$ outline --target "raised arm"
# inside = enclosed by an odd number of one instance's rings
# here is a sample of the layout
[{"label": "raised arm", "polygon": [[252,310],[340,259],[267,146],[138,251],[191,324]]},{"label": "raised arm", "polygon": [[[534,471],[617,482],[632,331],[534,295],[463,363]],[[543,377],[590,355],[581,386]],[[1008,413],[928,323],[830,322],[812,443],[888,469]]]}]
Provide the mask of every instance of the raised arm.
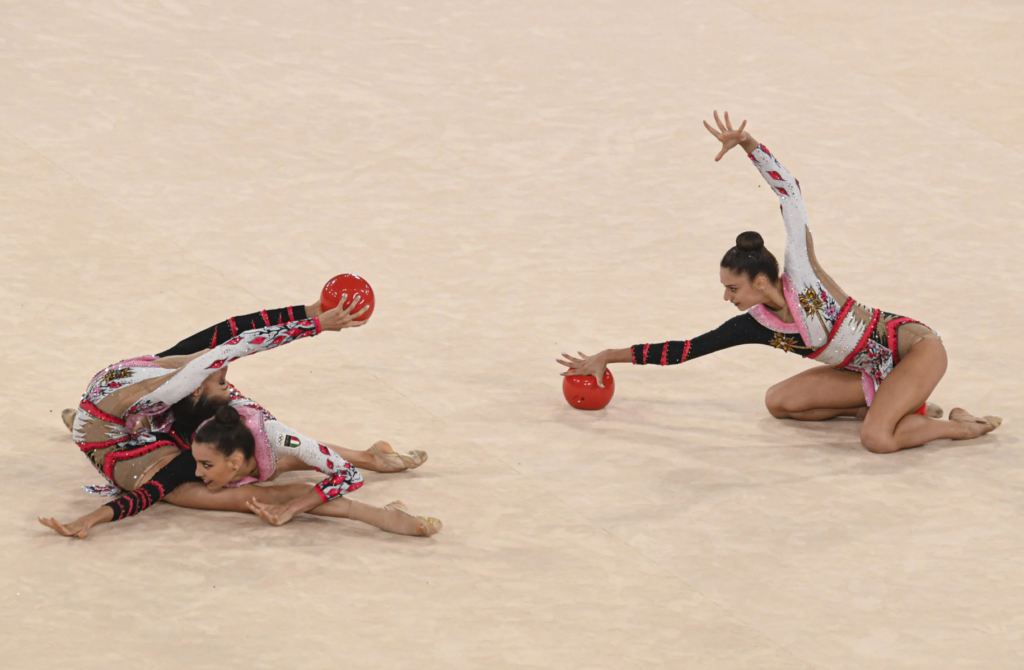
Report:
[{"label": "raised arm", "polygon": [[798,180],[781,165],[771,152],[745,131],[746,119],[737,130],[733,128],[727,111],[724,124],[715,111],[714,116],[717,129],[704,120],[704,127],[722,143],[722,148],[714,160],[719,161],[732,147],[741,146],[779,199],[787,234],[787,242],[785,256],[785,268],[789,273],[802,275],[813,272],[808,249],[809,221]]}]

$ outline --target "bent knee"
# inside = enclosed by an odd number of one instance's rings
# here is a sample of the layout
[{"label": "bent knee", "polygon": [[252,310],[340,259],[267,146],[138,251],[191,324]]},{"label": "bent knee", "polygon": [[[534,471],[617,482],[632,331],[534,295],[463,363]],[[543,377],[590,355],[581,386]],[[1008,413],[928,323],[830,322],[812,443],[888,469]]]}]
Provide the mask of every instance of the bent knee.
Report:
[{"label": "bent knee", "polygon": [[889,454],[899,450],[898,444],[893,436],[875,431],[862,431],[860,439],[862,444],[867,451],[877,454]]},{"label": "bent knee", "polygon": [[768,411],[774,418],[781,419],[787,418],[791,415],[789,409],[785,403],[785,393],[780,389],[780,385],[776,384],[768,389],[765,396],[765,404]]}]

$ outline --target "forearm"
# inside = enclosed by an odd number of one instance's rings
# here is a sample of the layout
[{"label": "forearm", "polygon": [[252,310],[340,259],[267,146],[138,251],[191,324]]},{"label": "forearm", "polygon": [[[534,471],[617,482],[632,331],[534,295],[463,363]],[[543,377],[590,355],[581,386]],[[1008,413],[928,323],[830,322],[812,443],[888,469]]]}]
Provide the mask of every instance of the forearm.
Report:
[{"label": "forearm", "polygon": [[745,133],[745,139],[740,141],[740,145],[743,149],[748,155],[753,153],[753,151],[759,147],[761,144],[748,133]]},{"label": "forearm", "polygon": [[111,522],[114,517],[114,511],[109,507],[104,505],[77,520],[73,523],[81,523],[83,528],[87,530],[95,526]]},{"label": "forearm", "polygon": [[631,348],[616,349],[608,349],[603,351],[598,355],[602,357],[605,364],[618,363],[630,363],[633,361]]},{"label": "forearm", "polygon": [[323,500],[317,490],[314,488],[291,500],[284,505],[291,517],[292,516],[313,511],[318,508],[334,501],[327,501],[327,503]]},{"label": "forearm", "polygon": [[[195,354],[206,349],[210,349],[242,332],[262,327],[315,317],[321,313],[319,303],[308,306],[294,306],[260,311],[255,313],[232,317],[193,335],[181,341],[173,347],[158,354],[157,357],[163,358],[171,356]],[[310,308],[315,308],[315,312],[310,312]]]}]

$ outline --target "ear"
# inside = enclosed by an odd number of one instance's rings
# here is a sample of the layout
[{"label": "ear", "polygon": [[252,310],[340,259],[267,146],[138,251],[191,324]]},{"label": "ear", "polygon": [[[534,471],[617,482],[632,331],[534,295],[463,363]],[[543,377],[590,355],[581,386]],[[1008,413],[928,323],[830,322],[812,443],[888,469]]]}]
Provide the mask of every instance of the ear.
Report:
[{"label": "ear", "polygon": [[754,282],[754,287],[761,291],[765,290],[767,283],[767,278],[763,273],[757,276]]},{"label": "ear", "polygon": [[198,399],[202,394],[202,388],[200,385],[200,387],[194,390],[190,395],[192,397]]},{"label": "ear", "polygon": [[240,451],[235,451],[228,459],[229,465],[236,471],[241,468],[244,461],[244,459]]}]

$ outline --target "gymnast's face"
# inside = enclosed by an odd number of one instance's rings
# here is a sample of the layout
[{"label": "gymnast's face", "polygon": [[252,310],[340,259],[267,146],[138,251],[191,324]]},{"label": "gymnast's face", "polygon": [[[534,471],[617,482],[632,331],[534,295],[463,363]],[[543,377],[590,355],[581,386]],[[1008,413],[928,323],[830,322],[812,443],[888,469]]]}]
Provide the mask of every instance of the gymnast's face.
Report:
[{"label": "gymnast's face", "polygon": [[196,475],[202,479],[207,488],[214,490],[222,488],[227,484],[240,478],[238,474],[244,464],[245,459],[241,451],[236,451],[230,456],[225,456],[217,450],[214,444],[197,441],[193,443],[192,448],[193,456],[197,464]]},{"label": "gymnast's face", "polygon": [[724,300],[732,303],[741,311],[745,311],[757,305],[765,302],[766,298],[763,286],[759,284],[767,284],[765,275],[760,275],[753,281],[745,274],[737,274],[725,267],[720,267],[720,280],[724,287]]},{"label": "gymnast's face", "polygon": [[229,386],[226,379],[228,368],[224,367],[210,375],[204,381],[197,390],[201,396],[205,398],[213,405],[217,407],[228,403],[231,399]]}]

